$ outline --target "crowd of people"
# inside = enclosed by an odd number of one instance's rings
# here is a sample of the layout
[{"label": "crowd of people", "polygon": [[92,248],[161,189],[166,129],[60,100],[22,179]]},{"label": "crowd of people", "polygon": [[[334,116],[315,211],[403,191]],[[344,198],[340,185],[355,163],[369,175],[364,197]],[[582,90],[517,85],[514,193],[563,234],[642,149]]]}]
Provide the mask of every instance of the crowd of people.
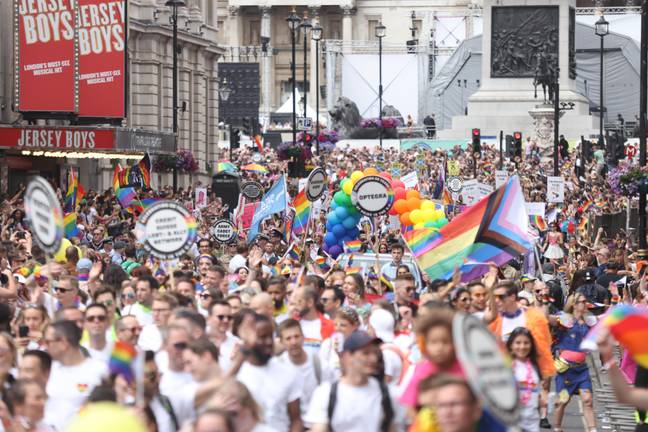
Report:
[{"label": "crowd of people", "polygon": [[[587,353],[579,347],[589,330],[612,304],[623,303],[646,305],[648,293],[643,273],[648,255],[628,233],[608,233],[603,227],[595,231],[580,221],[628,207],[628,198],[612,194],[604,180],[605,160],[584,161],[577,148],[562,156],[560,169],[566,184],[564,204],[547,204],[548,231],[536,230],[538,248],[465,284],[458,268],[451,280],[430,280],[407,255],[400,229],[385,216],[376,218],[372,230],[362,231],[360,255],[376,251],[390,256],[386,263],[359,273],[352,268],[353,255],[320,266],[326,211],[342,177],[368,167],[405,174],[417,170],[421,196],[436,198],[449,161],[457,162],[463,176],[494,185],[499,153],[486,145],[479,156],[456,147],[450,151],[415,149],[407,151],[339,148],[312,161],[327,170],[329,187],[302,240],[306,249],[297,257],[286,253],[291,246],[281,213],[267,220],[257,238],[247,240],[245,229],[231,245],[216,244],[210,232],[214,221],[229,214],[211,189],[207,207],[193,211],[199,223],[198,239],[187,253],[174,261],[161,261],[149,255],[132,233],[136,216],[123,210],[111,191],[89,191],[77,209],[79,234],[51,261],[35,242],[23,209],[23,191],[3,199],[0,239],[0,355],[1,429],[12,431],[64,431],[95,404],[115,403],[128,408],[147,431],[245,432],[284,431],[434,431],[453,432],[506,430],[467,380],[453,343],[453,318],[456,313],[472,314],[484,322],[511,357],[521,406],[520,430],[531,432],[545,428],[560,431],[566,407],[573,395],[581,398],[587,431],[597,430]],[[554,169],[532,141],[523,158],[503,161],[501,168],[519,176],[527,202],[547,202],[546,176]],[[601,354],[622,401],[646,406],[646,394],[627,391],[638,367],[625,354],[617,368],[610,335],[600,340]],[[134,376],[108,368],[117,342],[135,347]],[[243,174],[270,188],[287,167],[269,150],[262,156],[270,174]],[[190,203],[193,191],[161,187],[140,194]],[[460,195],[446,210],[448,220],[463,211]],[[233,162],[240,165],[251,161],[252,149],[241,149]],[[294,197],[298,186],[295,178],[288,189]],[[582,209],[587,200],[597,205]]]}]

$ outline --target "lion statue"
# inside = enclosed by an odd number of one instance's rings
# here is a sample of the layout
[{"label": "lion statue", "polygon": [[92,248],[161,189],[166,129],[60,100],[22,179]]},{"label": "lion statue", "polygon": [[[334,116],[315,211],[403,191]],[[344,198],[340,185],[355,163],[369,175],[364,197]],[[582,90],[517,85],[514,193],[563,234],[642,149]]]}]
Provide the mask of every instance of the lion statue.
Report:
[{"label": "lion statue", "polygon": [[[329,112],[331,117],[332,129],[336,130],[342,139],[377,139],[379,136],[379,130],[374,128],[361,128],[360,125],[362,118],[356,104],[347,97],[339,97],[333,110]],[[396,128],[386,129],[383,134],[383,139],[395,139],[399,137]],[[400,115],[396,109],[391,107],[395,111]],[[383,109],[383,116],[386,110]]]}]

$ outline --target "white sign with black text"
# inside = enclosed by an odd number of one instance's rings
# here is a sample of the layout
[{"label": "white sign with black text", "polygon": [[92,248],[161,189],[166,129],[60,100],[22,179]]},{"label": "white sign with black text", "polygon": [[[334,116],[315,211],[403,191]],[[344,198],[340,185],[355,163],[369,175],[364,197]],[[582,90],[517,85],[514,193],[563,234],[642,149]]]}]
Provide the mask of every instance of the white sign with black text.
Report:
[{"label": "white sign with black text", "polygon": [[563,178],[559,176],[547,176],[547,203],[563,203],[564,199],[565,183]]},{"label": "white sign with black text", "polygon": [[27,187],[24,198],[25,213],[33,232],[34,238],[41,249],[50,254],[54,254],[59,250],[64,234],[64,227],[63,212],[56,194],[50,184],[43,177],[35,177],[30,182]]}]

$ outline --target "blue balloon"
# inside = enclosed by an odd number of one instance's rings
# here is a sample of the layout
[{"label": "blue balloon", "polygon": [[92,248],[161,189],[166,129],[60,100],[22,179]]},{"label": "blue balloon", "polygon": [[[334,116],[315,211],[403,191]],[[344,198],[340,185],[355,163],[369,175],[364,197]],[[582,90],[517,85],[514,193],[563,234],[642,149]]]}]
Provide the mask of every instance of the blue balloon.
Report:
[{"label": "blue balloon", "polygon": [[352,230],[355,226],[357,223],[354,217],[352,216],[350,216],[343,220],[342,225],[348,230]]},{"label": "blue balloon", "polygon": [[352,206],[348,207],[347,208],[348,212],[350,215],[354,215],[359,214],[359,212],[356,207]]},{"label": "blue balloon", "polygon": [[337,244],[338,241],[337,238],[333,232],[327,232],[325,236],[324,235],[324,240],[325,244],[329,247],[331,247]]},{"label": "blue balloon", "polygon": [[347,229],[347,234],[353,238],[354,239],[358,238],[360,231],[357,227],[358,226],[354,226],[352,229],[348,230]]},{"label": "blue balloon", "polygon": [[346,230],[342,224],[338,224],[334,226],[332,231],[336,238],[339,239],[345,236],[346,234]]},{"label": "blue balloon", "polygon": [[326,225],[326,230],[329,232],[331,232],[333,228],[336,224],[333,223],[327,220]]},{"label": "blue balloon", "polygon": [[347,217],[349,214],[349,213],[345,207],[339,207],[335,209],[335,213],[338,218],[339,221],[344,221]]},{"label": "blue balloon", "polygon": [[331,223],[332,225],[336,225],[340,223],[341,221],[337,216],[335,212],[336,211],[333,211],[329,213],[327,217],[327,221]]},{"label": "blue balloon", "polygon": [[334,201],[332,201],[330,205],[330,207],[333,211],[334,210],[340,206]]}]

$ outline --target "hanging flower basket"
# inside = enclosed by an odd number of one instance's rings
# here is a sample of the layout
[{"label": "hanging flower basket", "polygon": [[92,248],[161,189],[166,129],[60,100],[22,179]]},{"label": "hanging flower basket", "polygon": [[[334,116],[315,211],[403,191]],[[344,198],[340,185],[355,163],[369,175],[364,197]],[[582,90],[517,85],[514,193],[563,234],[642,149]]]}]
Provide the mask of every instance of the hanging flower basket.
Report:
[{"label": "hanging flower basket", "polygon": [[308,160],[312,157],[312,153],[310,147],[303,145],[299,142],[296,144],[292,142],[283,142],[277,149],[278,156],[280,160],[289,160],[299,158],[304,160]]},{"label": "hanging flower basket", "polygon": [[176,154],[166,155],[168,154],[161,154],[156,156],[153,165],[153,172],[170,172],[177,168],[177,172],[186,173],[195,173],[198,169],[198,162],[191,151],[184,149],[179,149]]},{"label": "hanging flower basket", "polygon": [[372,128],[379,128],[388,129],[395,128],[401,125],[400,119],[393,117],[384,117],[381,119],[379,118],[363,119],[360,124],[361,128],[369,129]]},{"label": "hanging flower basket", "polygon": [[620,161],[618,166],[609,171],[607,178],[608,184],[613,192],[620,195],[629,196],[638,194],[640,185],[643,182],[648,183],[648,167],[641,167],[633,166],[624,161]]}]

